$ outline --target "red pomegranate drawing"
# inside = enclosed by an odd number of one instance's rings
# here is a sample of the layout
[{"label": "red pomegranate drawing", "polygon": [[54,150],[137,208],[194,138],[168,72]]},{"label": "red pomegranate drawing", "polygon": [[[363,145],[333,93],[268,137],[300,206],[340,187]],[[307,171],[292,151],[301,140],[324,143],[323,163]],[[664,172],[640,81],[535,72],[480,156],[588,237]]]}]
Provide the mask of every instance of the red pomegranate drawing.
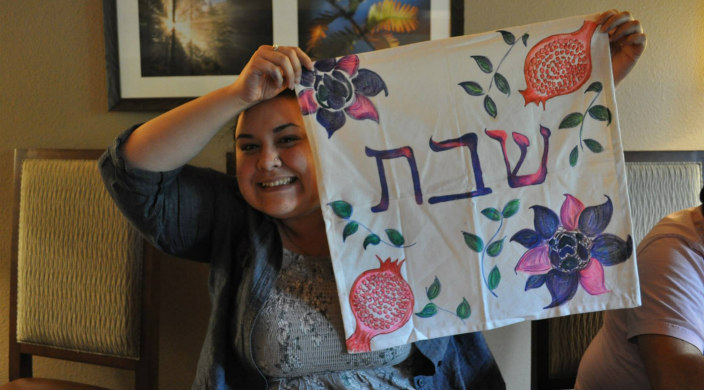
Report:
[{"label": "red pomegranate drawing", "polygon": [[594,21],[585,21],[580,29],[572,33],[552,35],[542,40],[532,48],[527,55],[524,66],[524,72],[527,88],[519,91],[525,99],[525,106],[532,102],[538,105],[542,103],[545,110],[545,101],[556,96],[568,94],[577,90],[590,78],[592,67],[590,52],[591,38],[597,26]]},{"label": "red pomegranate drawing", "polygon": [[411,316],[414,304],[414,297],[409,285],[400,273],[401,267],[405,260],[392,262],[389,257],[383,262],[380,257],[376,256],[380,263],[380,268],[364,271],[355,281],[351,288],[349,301],[353,314],[356,319],[356,329],[354,333],[346,342],[348,352],[370,352],[370,340],[376,335],[390,333],[400,328],[407,323]]}]

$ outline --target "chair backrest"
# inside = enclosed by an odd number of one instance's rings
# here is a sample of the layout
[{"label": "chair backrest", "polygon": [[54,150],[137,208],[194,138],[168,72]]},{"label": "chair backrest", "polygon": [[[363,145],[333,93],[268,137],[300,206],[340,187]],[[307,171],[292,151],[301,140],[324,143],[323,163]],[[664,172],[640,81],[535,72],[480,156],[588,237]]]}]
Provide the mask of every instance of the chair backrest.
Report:
[{"label": "chair backrest", "polygon": [[[700,204],[699,194],[704,182],[704,151],[655,151],[651,152],[625,152],[627,180],[633,227],[633,240],[636,245],[661,218],[675,211]],[[591,341],[602,325],[602,311],[534,321],[532,322],[532,388],[541,390],[550,389],[569,389],[574,387],[577,371],[581,357]]]},{"label": "chair backrest", "polygon": [[41,356],[126,369],[135,371],[136,388],[157,389],[158,361],[158,289],[156,263],[151,246],[147,244],[121,214],[105,189],[96,164],[102,150],[41,150],[15,150],[15,195],[13,228],[10,312],[10,380],[32,377],[32,355]]}]

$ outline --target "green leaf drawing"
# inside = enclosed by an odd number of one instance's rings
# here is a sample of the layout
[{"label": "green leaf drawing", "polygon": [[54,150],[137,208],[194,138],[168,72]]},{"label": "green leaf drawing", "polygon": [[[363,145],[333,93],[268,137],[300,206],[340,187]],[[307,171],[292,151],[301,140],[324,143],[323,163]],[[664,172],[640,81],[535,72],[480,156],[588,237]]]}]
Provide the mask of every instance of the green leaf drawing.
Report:
[{"label": "green leaf drawing", "polygon": [[438,309],[437,307],[433,302],[426,304],[427,305],[423,308],[421,312],[415,313],[418,316],[424,318],[428,318],[433,316],[438,313]]},{"label": "green leaf drawing", "polygon": [[510,88],[509,84],[507,80],[504,76],[499,73],[495,73],[494,78],[496,85],[499,90],[500,91],[508,96],[509,94],[510,96]]},{"label": "green leaf drawing", "polygon": [[511,33],[507,31],[501,30],[497,31],[502,34],[503,40],[509,45],[513,45],[515,42],[515,36]]},{"label": "green leaf drawing", "polygon": [[519,199],[516,199],[509,201],[504,208],[502,212],[502,214],[504,218],[508,218],[514,215],[518,212],[520,204],[520,203]]},{"label": "green leaf drawing", "polygon": [[405,241],[404,238],[401,233],[394,229],[385,229],[387,236],[392,243],[393,244],[398,247],[403,245]]},{"label": "green leaf drawing", "polygon": [[606,107],[602,105],[595,105],[588,110],[589,115],[596,120],[605,121],[610,125],[611,121],[611,114],[610,110]]},{"label": "green leaf drawing", "polygon": [[488,284],[489,289],[493,291],[493,290],[497,288],[499,284],[501,279],[501,275],[497,266],[494,266],[489,275],[488,280]]},{"label": "green leaf drawing", "polygon": [[471,81],[465,81],[458,84],[465,90],[465,92],[472,96],[480,96],[484,94],[484,92],[482,88],[478,83]]},{"label": "green leaf drawing", "polygon": [[487,249],[487,254],[493,257],[494,257],[498,256],[501,252],[503,248],[503,245],[504,239],[501,239],[490,244]]},{"label": "green leaf drawing", "polygon": [[485,73],[491,73],[493,70],[493,66],[491,62],[487,57],[483,56],[471,56],[476,62],[480,69]]},{"label": "green leaf drawing", "polygon": [[577,126],[581,124],[583,120],[583,116],[581,113],[575,112],[566,116],[562,121],[559,126],[559,129],[568,128],[572,128]]},{"label": "green leaf drawing", "polygon": [[483,241],[480,237],[476,235],[471,233],[463,232],[464,240],[468,247],[478,253],[482,251],[484,247],[484,245]]},{"label": "green leaf drawing", "polygon": [[436,276],[433,282],[430,287],[426,291],[428,299],[431,300],[435,299],[439,294],[441,289],[441,285],[439,280]]},{"label": "green leaf drawing", "polygon": [[366,251],[367,246],[370,245],[376,245],[380,243],[380,238],[375,234],[370,234],[364,239],[363,246],[363,247]]},{"label": "green leaf drawing", "polygon": [[574,167],[576,165],[578,158],[579,155],[578,146],[575,146],[570,153],[569,158],[569,162],[570,166]]},{"label": "green leaf drawing", "polygon": [[521,37],[523,38],[521,38],[524,45],[525,46],[527,47],[527,41],[529,37],[529,35],[530,34],[526,33]]},{"label": "green leaf drawing", "polygon": [[590,139],[585,139],[584,142],[590,150],[594,153],[600,153],[604,150],[602,145],[598,142],[596,140]]},{"label": "green leaf drawing", "polygon": [[491,220],[496,221],[500,221],[501,218],[501,214],[496,208],[490,207],[482,210],[481,213],[485,216]]},{"label": "green leaf drawing", "polygon": [[493,99],[487,95],[484,100],[484,107],[487,113],[494,118],[496,118],[497,114],[497,107]]},{"label": "green leaf drawing", "polygon": [[597,81],[591,84],[590,85],[585,92],[585,93],[590,92],[596,92],[598,93],[602,91],[603,87],[601,83]]},{"label": "green leaf drawing", "polygon": [[339,201],[334,201],[329,204],[333,210],[334,213],[339,217],[344,219],[348,219],[351,215],[353,210],[352,205],[342,200],[337,200]]},{"label": "green leaf drawing", "polygon": [[457,316],[461,319],[463,320],[469,318],[471,315],[471,308],[469,304],[465,298],[463,297],[462,303],[457,307],[456,312]]},{"label": "green leaf drawing", "polygon": [[358,223],[354,222],[348,222],[343,230],[343,242],[345,241],[347,237],[351,236],[353,234],[357,231],[359,226]]}]

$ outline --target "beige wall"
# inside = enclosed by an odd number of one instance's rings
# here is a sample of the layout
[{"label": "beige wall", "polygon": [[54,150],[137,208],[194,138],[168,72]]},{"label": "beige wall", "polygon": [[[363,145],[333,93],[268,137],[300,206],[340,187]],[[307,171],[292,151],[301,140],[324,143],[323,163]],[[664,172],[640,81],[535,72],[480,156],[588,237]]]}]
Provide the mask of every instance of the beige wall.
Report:
[{"label": "beige wall", "polygon": [[[12,149],[25,147],[104,148],[118,132],[130,125],[151,118],[155,113],[121,113],[107,112],[102,15],[102,2],[98,0],[0,0],[0,203],[7,206],[0,208],[0,384],[7,379],[9,258],[10,253],[11,219]],[[631,10],[643,22],[649,39],[647,52],[638,67],[618,90],[619,108],[624,147],[629,150],[686,149],[704,149],[703,124],[700,114],[704,108],[704,3],[700,0],[650,1],[561,0],[547,1],[465,0],[466,32],[480,32],[578,14],[591,13],[614,7]],[[190,386],[209,310],[206,287],[207,266],[165,257],[162,261],[160,384],[162,388],[185,388]],[[527,327],[523,325],[492,332],[492,344],[512,388],[527,388],[530,367],[526,359]],[[116,388],[129,388],[132,376],[117,370],[96,369],[83,365],[60,365],[41,359],[36,365],[37,373],[46,375],[68,374],[71,378]],[[230,143],[224,130],[196,160],[197,164],[223,169],[225,152]]]}]

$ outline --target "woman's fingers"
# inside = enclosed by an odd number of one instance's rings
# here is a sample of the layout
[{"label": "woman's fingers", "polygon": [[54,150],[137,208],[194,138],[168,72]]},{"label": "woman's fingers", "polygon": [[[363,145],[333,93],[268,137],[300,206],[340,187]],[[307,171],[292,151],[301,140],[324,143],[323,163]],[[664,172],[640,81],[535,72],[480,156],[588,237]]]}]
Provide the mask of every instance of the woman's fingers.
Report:
[{"label": "woman's fingers", "polygon": [[627,11],[619,12],[615,10],[610,10],[605,12],[599,17],[598,24],[601,24],[601,31],[609,33],[610,41],[617,41],[622,38],[627,37],[633,34],[643,34],[642,26],[640,21],[633,19],[631,13]]},{"label": "woman's fingers", "polygon": [[276,87],[280,87],[284,86],[288,88],[293,89],[296,83],[300,82],[303,68],[312,69],[312,62],[308,56],[298,47],[284,46],[278,46],[276,51],[273,46],[263,47],[262,57],[275,66],[276,70],[272,68],[268,67],[270,72],[269,75],[277,83]]},{"label": "woman's fingers", "polygon": [[610,41],[616,41],[620,39],[628,36],[634,34],[642,33],[641,27],[639,22],[634,20],[630,21],[622,24],[614,29],[610,31]]},{"label": "woman's fingers", "polygon": [[612,65],[614,77],[614,81],[618,83],[626,76],[635,65],[645,48],[646,42],[646,38],[641,23],[637,20],[627,11],[620,12],[612,9],[601,14],[598,18],[598,23],[601,24],[601,31],[608,33],[612,57]]},{"label": "woman's fingers", "polygon": [[603,12],[600,16],[597,23],[598,24],[602,25],[601,30],[603,32],[607,32],[613,28],[627,21],[632,19],[631,14],[627,11],[620,12],[614,9]]},{"label": "woman's fingers", "polygon": [[298,57],[300,62],[307,70],[312,71],[313,69],[313,62],[310,58],[303,50],[298,47],[294,47],[296,54]]},{"label": "woman's fingers", "polygon": [[295,83],[300,81],[304,68],[312,70],[313,62],[300,48],[288,46],[282,46],[262,45],[257,49],[243,69],[236,81],[232,84],[232,88],[245,103],[251,104],[274,97],[284,88],[294,89]]},{"label": "woman's fingers", "polygon": [[287,80],[289,89],[293,89],[294,85],[300,81],[301,73],[302,73],[300,61],[295,50],[295,48],[291,47],[279,48],[279,52],[287,57],[282,59],[282,63],[281,66],[284,71],[286,80]]},{"label": "woman's fingers", "polygon": [[631,45],[637,45],[641,46],[645,45],[646,41],[646,37],[644,33],[640,33],[638,34],[633,34],[628,36],[623,40],[623,44],[624,46]]}]

